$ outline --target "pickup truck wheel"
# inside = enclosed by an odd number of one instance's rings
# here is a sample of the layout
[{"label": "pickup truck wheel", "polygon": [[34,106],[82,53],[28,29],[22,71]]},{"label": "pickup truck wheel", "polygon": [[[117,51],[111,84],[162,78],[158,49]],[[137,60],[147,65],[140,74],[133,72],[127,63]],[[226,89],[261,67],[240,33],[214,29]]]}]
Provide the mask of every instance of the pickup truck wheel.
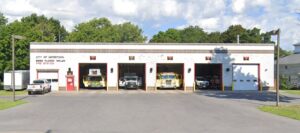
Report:
[{"label": "pickup truck wheel", "polygon": [[41,94],[44,94],[45,93],[45,89],[43,88],[41,92]]}]

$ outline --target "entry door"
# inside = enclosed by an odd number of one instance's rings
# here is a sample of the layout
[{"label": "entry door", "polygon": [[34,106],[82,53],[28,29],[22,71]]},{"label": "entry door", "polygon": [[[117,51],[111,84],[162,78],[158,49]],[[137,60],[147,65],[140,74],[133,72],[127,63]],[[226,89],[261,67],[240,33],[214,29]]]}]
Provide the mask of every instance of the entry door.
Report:
[{"label": "entry door", "polygon": [[233,65],[233,82],[234,90],[258,90],[258,65]]}]

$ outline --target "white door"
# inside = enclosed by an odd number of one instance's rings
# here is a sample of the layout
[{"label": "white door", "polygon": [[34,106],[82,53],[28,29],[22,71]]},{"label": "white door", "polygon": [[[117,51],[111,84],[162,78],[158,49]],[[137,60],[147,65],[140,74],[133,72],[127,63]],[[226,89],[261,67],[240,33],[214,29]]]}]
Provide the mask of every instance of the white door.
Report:
[{"label": "white door", "polygon": [[58,71],[38,71],[38,79],[51,79],[52,83],[51,81],[51,90],[54,91],[58,91],[59,87],[58,89]]},{"label": "white door", "polygon": [[233,84],[234,90],[258,90],[258,65],[233,65]]}]

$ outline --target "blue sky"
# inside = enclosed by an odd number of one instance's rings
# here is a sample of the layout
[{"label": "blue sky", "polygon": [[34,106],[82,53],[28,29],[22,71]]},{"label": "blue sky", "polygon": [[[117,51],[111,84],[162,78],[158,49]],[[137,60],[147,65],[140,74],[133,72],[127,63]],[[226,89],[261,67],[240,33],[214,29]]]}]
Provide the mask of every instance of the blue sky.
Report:
[{"label": "blue sky", "polygon": [[300,13],[300,0],[0,0],[0,11],[8,18],[10,22],[32,13],[43,14],[49,17],[53,17],[60,20],[63,25],[70,31],[73,29],[76,24],[83,22],[96,17],[108,17],[113,23],[117,24],[129,21],[139,26],[144,30],[144,34],[150,39],[152,35],[160,31],[164,31],[170,28],[176,28],[180,29],[192,25],[197,25],[203,28],[206,32],[223,31],[229,26],[235,24],[240,24],[247,28],[259,27],[264,32],[279,28],[282,30],[281,43],[284,49],[292,50],[294,43],[300,42]]}]

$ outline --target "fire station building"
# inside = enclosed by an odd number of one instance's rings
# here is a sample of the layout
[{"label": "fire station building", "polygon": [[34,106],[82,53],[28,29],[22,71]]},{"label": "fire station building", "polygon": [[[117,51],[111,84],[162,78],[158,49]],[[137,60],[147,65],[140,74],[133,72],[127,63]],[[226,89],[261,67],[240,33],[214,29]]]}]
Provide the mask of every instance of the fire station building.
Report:
[{"label": "fire station building", "polygon": [[[201,80],[209,81],[209,86],[202,89],[227,90],[251,90],[272,89],[274,85],[274,44],[257,44],[215,43],[77,43],[71,42],[55,43],[56,42],[45,43],[35,42],[30,44],[30,83],[37,79],[55,79],[52,81],[57,81],[56,86],[51,87],[53,91],[67,91],[96,90],[117,91],[122,88],[119,83],[125,73],[134,73],[141,78],[142,85],[139,89],[147,91],[156,91],[158,88],[156,83],[158,78],[158,74],[166,72],[172,72],[181,75],[182,83],[181,87],[175,89],[186,91],[193,91],[197,89],[195,81],[199,76]],[[105,78],[105,86],[100,88],[90,88],[83,85],[84,76],[88,75],[91,69],[100,70],[101,75]]]}]

